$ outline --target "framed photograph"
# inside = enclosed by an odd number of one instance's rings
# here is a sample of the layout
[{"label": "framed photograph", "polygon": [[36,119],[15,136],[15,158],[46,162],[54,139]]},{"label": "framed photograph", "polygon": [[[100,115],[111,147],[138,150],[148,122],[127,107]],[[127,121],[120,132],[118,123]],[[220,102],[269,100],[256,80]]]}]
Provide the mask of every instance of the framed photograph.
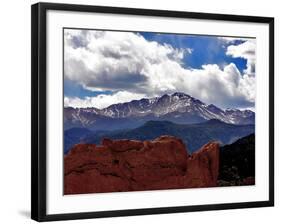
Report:
[{"label": "framed photograph", "polygon": [[33,220],[44,221],[106,217],[212,210],[274,206],[274,18],[143,9],[45,3],[32,4],[32,202],[31,215]]}]

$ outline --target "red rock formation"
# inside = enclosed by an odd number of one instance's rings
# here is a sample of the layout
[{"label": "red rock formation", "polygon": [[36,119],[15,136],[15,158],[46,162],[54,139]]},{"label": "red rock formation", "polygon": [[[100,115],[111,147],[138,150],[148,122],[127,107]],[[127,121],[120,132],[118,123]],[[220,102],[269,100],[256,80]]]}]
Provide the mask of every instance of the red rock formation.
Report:
[{"label": "red rock formation", "polygon": [[219,147],[218,143],[214,142],[210,142],[194,153],[188,158],[187,163],[186,179],[184,180],[186,181],[185,185],[191,187],[195,187],[216,186],[219,170]]},{"label": "red rock formation", "polygon": [[218,175],[219,149],[218,143],[212,142],[205,145],[197,152],[189,155],[183,143],[180,139],[170,136],[162,136],[152,141],[116,140],[104,139],[101,146],[97,146],[93,144],[79,144],[74,146],[64,158],[64,194],[71,194],[128,191],[145,190],[168,189],[198,187],[211,187],[216,185]]}]

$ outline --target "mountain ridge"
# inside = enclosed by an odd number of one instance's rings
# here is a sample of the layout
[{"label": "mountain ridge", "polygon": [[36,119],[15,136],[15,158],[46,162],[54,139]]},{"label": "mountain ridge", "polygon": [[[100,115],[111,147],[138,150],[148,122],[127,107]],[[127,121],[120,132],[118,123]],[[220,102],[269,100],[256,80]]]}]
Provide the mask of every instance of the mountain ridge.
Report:
[{"label": "mountain ridge", "polygon": [[[249,134],[254,133],[255,129],[255,126],[251,124],[247,125],[239,125],[229,124],[222,122],[218,120],[210,120],[202,123],[192,124],[176,124],[170,121],[148,121],[141,126],[133,129],[129,129],[110,131],[94,131],[90,134],[86,135],[82,135],[76,138],[76,143],[83,142],[83,143],[98,144],[105,138],[116,139],[121,139],[138,140],[142,141],[147,140],[151,140],[159,136],[163,135],[167,135],[174,136],[183,140],[188,149],[192,152],[200,147],[210,141],[219,141],[222,145],[231,143],[240,138]],[[70,149],[71,145],[67,144],[65,150],[64,148],[65,153]],[[65,131],[70,132],[71,129]]]},{"label": "mountain ridge", "polygon": [[64,107],[64,121],[65,129],[73,127],[86,127],[90,129],[101,130],[101,129],[108,130],[130,128],[134,128],[141,125],[150,120],[168,120],[177,123],[183,123],[187,124],[194,123],[198,123],[213,119],[217,119],[229,124],[253,124],[255,120],[255,113],[249,110],[229,109],[224,110],[212,104],[206,104],[199,100],[187,94],[179,92],[171,94],[166,94],[160,97],[149,98],[145,98],[138,100],[133,100],[125,103],[113,104],[103,109],[98,109],[93,107],[89,108],[82,108]]}]

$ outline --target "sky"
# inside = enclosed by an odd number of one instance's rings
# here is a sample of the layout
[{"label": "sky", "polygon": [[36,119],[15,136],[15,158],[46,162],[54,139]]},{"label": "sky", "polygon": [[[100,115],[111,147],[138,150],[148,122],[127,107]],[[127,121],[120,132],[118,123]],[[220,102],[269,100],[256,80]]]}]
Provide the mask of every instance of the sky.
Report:
[{"label": "sky", "polygon": [[201,100],[207,104],[213,104],[223,108],[254,109],[255,97],[255,61],[256,41],[252,38],[210,36],[183,34],[175,34],[144,32],[131,32],[65,29],[64,34],[64,106],[81,107],[95,107],[101,109],[113,104],[127,102],[137,99],[154,97],[177,92],[183,92]]}]

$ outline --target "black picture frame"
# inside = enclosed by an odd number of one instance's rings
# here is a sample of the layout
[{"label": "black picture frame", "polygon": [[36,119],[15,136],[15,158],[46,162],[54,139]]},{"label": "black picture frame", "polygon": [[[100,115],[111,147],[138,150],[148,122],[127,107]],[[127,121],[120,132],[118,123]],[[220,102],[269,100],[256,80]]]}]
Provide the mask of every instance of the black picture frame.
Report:
[{"label": "black picture frame", "polygon": [[[65,4],[43,3],[32,4],[31,23],[32,28],[31,33],[32,38],[31,55],[32,96],[31,115],[32,127],[31,140],[32,144],[31,185],[31,218],[37,221],[47,221],[110,217],[154,214],[214,210],[248,208],[274,206],[274,18],[268,17],[261,17],[219,14],[201,13],[178,11],[171,11],[144,9],[111,7]],[[46,134],[47,123],[46,118],[46,96],[47,98],[46,87],[46,14],[48,10],[57,10],[81,12],[94,12],[129,15],[154,16],[199,19],[223,21],[246,22],[263,23],[269,25],[269,85],[269,176],[269,200],[263,201],[237,203],[215,204],[188,206],[168,207],[122,210],[94,212],[77,213],[48,215],[46,212],[46,148],[47,141]]]}]

